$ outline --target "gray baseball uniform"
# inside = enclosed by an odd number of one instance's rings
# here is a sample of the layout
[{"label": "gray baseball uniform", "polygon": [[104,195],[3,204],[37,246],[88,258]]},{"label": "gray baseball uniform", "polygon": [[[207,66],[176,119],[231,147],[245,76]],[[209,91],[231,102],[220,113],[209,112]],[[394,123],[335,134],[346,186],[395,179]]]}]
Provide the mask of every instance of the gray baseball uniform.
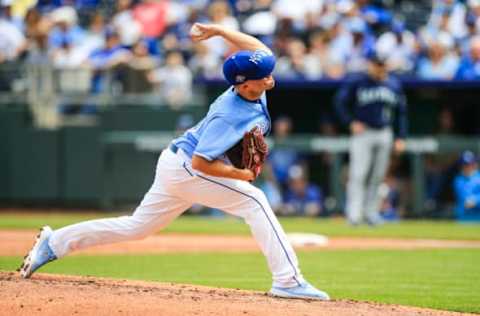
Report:
[{"label": "gray baseball uniform", "polygon": [[[366,74],[353,76],[342,86],[335,98],[335,108],[338,115],[344,124],[348,126],[354,121],[362,122],[366,128],[362,133],[352,135],[350,147],[350,163],[349,178],[347,186],[347,194],[346,213],[349,221],[353,224],[357,224],[364,220],[371,224],[376,224],[382,221],[379,215],[380,202],[379,187],[383,180],[388,166],[393,140],[393,133],[398,138],[404,138],[407,130],[406,111],[406,102],[400,83],[391,76],[382,81],[377,81]],[[347,109],[348,106],[354,106],[351,110]],[[395,131],[391,128],[393,124]]]}]

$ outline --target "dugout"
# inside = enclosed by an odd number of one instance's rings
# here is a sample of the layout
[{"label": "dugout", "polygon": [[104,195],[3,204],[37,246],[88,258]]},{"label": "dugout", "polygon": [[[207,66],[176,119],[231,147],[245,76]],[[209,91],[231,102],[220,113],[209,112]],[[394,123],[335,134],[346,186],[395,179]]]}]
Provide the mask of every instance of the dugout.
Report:
[{"label": "dugout", "polygon": [[[27,104],[0,104],[0,176],[0,205],[59,206],[86,206],[107,207],[137,203],[150,185],[158,153],[172,137],[176,121],[181,114],[190,113],[196,120],[206,113],[208,102],[187,106],[178,111],[167,107],[136,104],[109,104],[101,108],[95,124],[87,126],[66,126],[51,130],[35,128],[31,113]],[[425,195],[424,154],[442,155],[447,152],[455,153],[465,149],[480,151],[479,135],[480,129],[480,108],[477,104],[479,82],[471,81],[460,82],[426,81],[404,81],[409,107],[410,130],[409,153],[403,157],[402,171],[413,181],[414,190],[409,202],[410,216],[424,216]],[[268,93],[270,113],[273,119],[281,115],[289,115],[293,119],[295,136],[283,145],[296,147],[310,154],[312,179],[323,187],[327,194],[338,201],[332,211],[338,211],[343,192],[340,176],[342,168],[347,161],[346,148],[345,130],[339,128],[332,112],[331,99],[341,81],[298,82],[279,81],[276,88]],[[446,108],[452,111],[455,121],[455,127],[450,134],[441,134],[438,128],[438,121],[441,111]],[[207,99],[211,101],[226,87],[223,82],[203,82],[196,85],[205,85]],[[329,151],[334,157],[333,164],[327,169],[322,163],[320,153]],[[322,125],[327,123],[336,127],[335,135],[323,134]]]}]

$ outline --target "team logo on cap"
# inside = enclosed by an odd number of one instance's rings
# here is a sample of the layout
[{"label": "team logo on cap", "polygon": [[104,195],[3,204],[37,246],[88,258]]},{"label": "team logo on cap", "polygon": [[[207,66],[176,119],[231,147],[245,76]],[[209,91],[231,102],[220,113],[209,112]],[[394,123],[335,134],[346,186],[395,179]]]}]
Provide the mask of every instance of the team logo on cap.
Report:
[{"label": "team logo on cap", "polygon": [[257,65],[258,65],[258,63],[262,61],[263,57],[268,55],[268,53],[264,51],[260,50],[257,50],[250,56],[249,61]]},{"label": "team logo on cap", "polygon": [[244,82],[246,78],[246,77],[242,75],[238,75],[235,77],[235,81],[238,83]]}]

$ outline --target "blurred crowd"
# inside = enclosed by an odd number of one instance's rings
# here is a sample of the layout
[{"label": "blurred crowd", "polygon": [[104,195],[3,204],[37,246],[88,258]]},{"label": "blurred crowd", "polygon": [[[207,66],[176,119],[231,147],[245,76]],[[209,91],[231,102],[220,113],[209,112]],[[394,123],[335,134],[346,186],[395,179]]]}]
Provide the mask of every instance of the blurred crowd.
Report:
[{"label": "blurred crowd", "polygon": [[140,92],[158,89],[173,104],[184,102],[190,95],[192,78],[199,77],[214,79],[222,78],[221,69],[222,61],[229,53],[229,47],[222,40],[215,38],[195,44],[190,41],[188,33],[193,22],[216,23],[253,34],[272,47],[278,57],[276,72],[277,77],[297,80],[338,79],[350,72],[364,71],[366,54],[374,48],[386,59],[389,70],[403,76],[431,79],[477,79],[480,75],[480,0],[434,0],[431,4],[430,16],[425,18],[425,23],[414,27],[407,24],[405,14],[392,8],[392,1],[370,0],[172,0],[37,0],[23,1],[1,0],[0,37],[0,63],[19,60],[35,64],[51,64],[58,69],[89,68],[92,72],[91,92],[106,90],[103,72],[115,68],[113,78],[119,81],[124,92]]},{"label": "blurred crowd", "polygon": [[[278,78],[296,80],[339,79],[350,73],[365,71],[367,54],[374,50],[384,58],[390,71],[402,77],[411,78],[449,80],[480,79],[480,0],[440,0],[411,2],[415,6],[427,1],[429,5],[422,22],[416,25],[408,23],[408,15],[392,5],[403,1],[360,0],[94,0],[0,0],[0,69],[5,65],[49,65],[63,73],[85,71],[87,76],[62,77],[61,83],[71,82],[70,88],[86,87],[89,93],[100,93],[112,88],[112,79],[123,93],[158,92],[173,108],[189,101],[192,95],[192,83],[195,78],[222,79],[222,62],[231,52],[230,47],[217,37],[201,43],[191,43],[189,36],[190,27],[196,22],[215,23],[255,35],[273,49],[278,59],[274,74]],[[272,150],[263,186],[276,213],[287,215],[308,215],[315,216],[328,213],[329,206],[322,188],[309,179],[309,159],[293,149],[278,149]],[[458,171],[457,156],[443,156],[426,158],[427,201],[433,211],[446,191],[451,191],[451,184]],[[401,196],[408,194],[400,176],[395,176],[395,167],[398,162],[394,160],[390,171],[381,187],[383,216],[387,219],[397,219],[401,212]],[[287,117],[279,117],[275,123],[275,139],[286,138],[292,131],[292,121]],[[440,114],[438,135],[451,133],[453,126],[452,112],[444,108]],[[8,90],[12,81],[3,78],[0,70],[0,90]],[[332,134],[327,130],[321,132],[327,135]]]}]

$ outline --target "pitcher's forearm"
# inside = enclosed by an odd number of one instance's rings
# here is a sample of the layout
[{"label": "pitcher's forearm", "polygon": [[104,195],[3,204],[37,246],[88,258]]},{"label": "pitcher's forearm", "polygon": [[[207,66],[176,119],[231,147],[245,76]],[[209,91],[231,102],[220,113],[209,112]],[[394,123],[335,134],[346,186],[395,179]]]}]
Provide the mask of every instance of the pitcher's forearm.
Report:
[{"label": "pitcher's forearm", "polygon": [[192,156],[192,165],[193,169],[197,170],[211,176],[221,177],[249,181],[253,179],[253,173],[249,170],[243,169],[239,169],[231,165],[225,164],[222,160],[217,160],[209,161],[204,158],[197,155]]},{"label": "pitcher's forearm", "polygon": [[224,26],[217,24],[211,24],[195,23],[190,30],[190,34],[191,38],[194,42],[206,40],[212,37],[217,36],[221,37],[231,45],[232,45],[235,50],[251,50],[249,51],[261,50],[272,53],[268,47],[259,40],[252,36],[235,30],[230,29]]},{"label": "pitcher's forearm", "polygon": [[259,50],[263,50],[271,53],[271,50],[264,44],[259,40],[252,36],[244,33],[219,26],[218,35],[222,37],[236,48],[239,50],[248,50],[252,51]]}]

